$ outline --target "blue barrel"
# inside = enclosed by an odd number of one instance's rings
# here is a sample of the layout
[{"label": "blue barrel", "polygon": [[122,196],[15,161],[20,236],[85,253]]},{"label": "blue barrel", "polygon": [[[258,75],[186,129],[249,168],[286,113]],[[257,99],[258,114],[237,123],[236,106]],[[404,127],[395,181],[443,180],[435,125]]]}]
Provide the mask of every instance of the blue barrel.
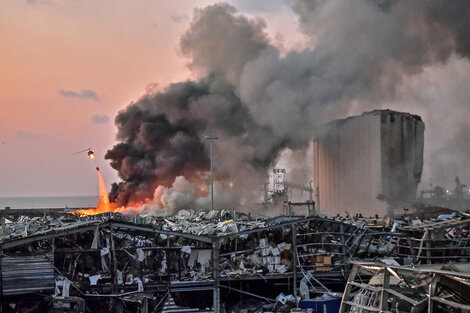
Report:
[{"label": "blue barrel", "polygon": [[339,311],[340,306],[341,302],[341,298],[335,298],[333,299],[321,299],[301,300],[299,303],[299,308],[306,309],[313,308],[315,313],[338,313]]}]

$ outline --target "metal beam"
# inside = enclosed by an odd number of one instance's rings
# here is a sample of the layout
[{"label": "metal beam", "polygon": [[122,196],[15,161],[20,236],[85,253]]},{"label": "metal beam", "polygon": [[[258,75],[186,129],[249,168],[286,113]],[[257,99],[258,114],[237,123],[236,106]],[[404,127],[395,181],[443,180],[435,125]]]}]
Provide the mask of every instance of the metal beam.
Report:
[{"label": "metal beam", "polygon": [[[75,248],[77,249],[61,248],[57,248],[56,247],[55,252],[60,253],[85,253],[89,252],[92,253],[96,253],[101,252],[101,249],[83,249]],[[139,247],[144,251],[163,250],[167,251],[174,250],[181,250],[181,247],[152,246],[150,247]],[[193,250],[209,250],[213,248],[210,246],[188,246]],[[138,249],[136,247],[132,247],[130,248],[116,248],[113,250],[118,251],[130,251]]]},{"label": "metal beam", "polygon": [[112,292],[116,294],[116,289],[117,279],[116,274],[117,276],[117,261],[115,247],[113,231],[113,228],[111,224],[110,231],[110,235],[109,233],[111,248],[111,252],[110,250],[111,256],[111,261],[110,268]]},{"label": "metal beam", "polygon": [[449,300],[439,297],[434,297],[436,296],[430,298],[432,299],[430,300],[434,301],[457,308],[463,310],[470,310],[470,305],[463,304],[459,303]]},{"label": "metal beam", "polygon": [[167,287],[168,290],[172,292],[176,292],[205,290],[213,290],[214,288],[214,282],[213,280],[209,280],[207,281],[171,281]]},{"label": "metal beam", "polygon": [[388,301],[389,295],[387,290],[389,289],[390,285],[390,273],[389,271],[385,269],[384,271],[382,288],[381,292],[380,305],[380,312],[388,311]]},{"label": "metal beam", "polygon": [[83,227],[71,228],[63,230],[57,229],[59,230],[51,230],[51,231],[41,235],[34,235],[27,237],[4,242],[2,244],[2,248],[3,250],[12,248],[31,243],[36,241],[55,238],[86,231],[93,230],[96,228],[96,224]]},{"label": "metal beam", "polygon": [[470,273],[460,272],[454,272],[445,270],[441,270],[435,269],[428,267],[417,268],[404,266],[397,266],[378,263],[367,262],[353,261],[348,262],[353,265],[357,265],[363,267],[389,268],[396,269],[394,270],[413,272],[418,272],[428,274],[432,273],[445,275],[448,276],[470,278]]},{"label": "metal beam", "polygon": [[292,237],[292,241],[293,261],[293,294],[296,299],[297,299],[297,267],[299,266],[298,261],[297,240],[297,229],[296,224],[292,224],[291,227]]},{"label": "metal beam", "polygon": [[434,305],[433,300],[436,289],[437,282],[434,277],[433,281],[429,284],[428,291],[428,313],[433,313],[434,311]]},{"label": "metal beam", "polygon": [[408,302],[414,306],[420,305],[422,303],[428,300],[425,298],[419,301],[418,301],[400,293],[392,289],[389,288],[384,290],[388,292],[388,293],[392,295]]},{"label": "metal beam", "polygon": [[[412,255],[413,263],[417,263],[417,259],[415,250],[413,245],[412,244],[410,237],[407,237],[407,242],[409,246],[410,251]],[[398,242],[399,244],[399,241]]]},{"label": "metal beam", "polygon": [[348,301],[353,284],[350,283],[354,281],[359,269],[359,265],[354,264],[352,268],[349,276],[347,282],[345,290],[343,294],[343,295],[339,311],[339,313],[344,313],[346,309],[346,305]]},{"label": "metal beam", "polygon": [[220,302],[220,287],[219,289],[220,281],[219,266],[220,262],[219,257],[219,250],[220,248],[219,241],[215,240],[214,242],[213,240],[212,255],[213,277],[214,281],[213,300],[213,312],[215,313],[219,313],[221,309]]}]

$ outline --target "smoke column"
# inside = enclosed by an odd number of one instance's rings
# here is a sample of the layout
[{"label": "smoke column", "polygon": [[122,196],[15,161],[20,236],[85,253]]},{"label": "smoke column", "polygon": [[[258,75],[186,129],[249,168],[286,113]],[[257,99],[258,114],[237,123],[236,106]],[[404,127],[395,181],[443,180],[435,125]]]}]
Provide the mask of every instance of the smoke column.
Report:
[{"label": "smoke column", "polygon": [[[298,0],[289,2],[298,17],[299,29],[310,40],[307,47],[282,53],[272,42],[266,32],[266,21],[241,15],[229,4],[218,4],[195,10],[191,25],[180,41],[180,52],[190,60],[189,66],[200,79],[172,84],[162,91],[145,95],[120,112],[116,118],[118,144],[106,153],[106,157],[118,172],[122,182],[114,184],[110,194],[111,200],[120,205],[142,208],[145,204],[147,211],[169,209],[175,210],[204,204],[207,190],[209,160],[203,137],[212,132],[221,139],[217,141],[215,178],[219,194],[218,207],[230,206],[236,208],[250,205],[268,166],[272,166],[284,151],[295,161],[306,152],[314,127],[333,119],[377,108],[389,107],[423,115],[428,128],[441,124],[438,111],[458,110],[444,123],[455,128],[456,137],[445,143],[426,139],[431,151],[445,151],[446,145],[455,149],[451,154],[458,155],[467,152],[461,142],[469,131],[461,116],[468,111],[469,95],[461,95],[462,99],[454,99],[452,94],[440,98],[451,103],[425,103],[426,79],[440,67],[446,67],[456,62],[469,68],[470,44],[470,1],[462,1],[338,0],[321,1]],[[459,174],[470,179],[469,173]],[[457,165],[469,165],[466,160]]]}]

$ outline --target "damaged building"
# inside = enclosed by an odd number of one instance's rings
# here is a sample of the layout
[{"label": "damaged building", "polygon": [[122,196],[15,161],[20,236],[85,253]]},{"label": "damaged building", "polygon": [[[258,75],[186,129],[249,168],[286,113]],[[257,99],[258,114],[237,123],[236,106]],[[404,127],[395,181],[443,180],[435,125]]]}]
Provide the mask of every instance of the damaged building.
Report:
[{"label": "damaged building", "polygon": [[[321,293],[341,292],[348,274],[348,261],[356,258],[362,246],[383,233],[365,227],[362,221],[334,219],[316,214],[308,216],[282,216],[269,219],[255,218],[226,211],[181,211],[173,217],[133,216],[110,213],[82,217],[72,214],[54,216],[29,213],[24,215],[19,210],[2,212],[3,223],[0,239],[1,249],[1,293],[3,310],[67,312],[169,312],[169,306],[202,312],[241,312],[249,306],[253,312],[268,312],[297,297],[309,298]],[[388,250],[377,250],[369,255],[385,255]]]},{"label": "damaged building", "polygon": [[314,185],[317,207],[323,212],[330,215],[350,213],[360,213],[367,216],[376,214],[383,216],[392,213],[394,208],[400,208],[413,202],[416,198],[417,186],[420,181],[423,167],[424,124],[420,117],[416,115],[388,110],[377,110],[360,115],[333,121],[316,131],[314,143],[313,159],[314,163]]},{"label": "damaged building", "polygon": [[[85,216],[60,212],[44,214],[39,210],[0,210],[2,216],[0,273],[2,312],[260,312],[326,312],[321,307],[329,308],[327,312],[341,312],[375,312],[384,301],[391,312],[405,312],[412,305],[414,312],[423,312],[430,294],[426,289],[435,282],[437,287],[431,292],[435,308],[450,307],[467,308],[470,303],[462,298],[463,292],[448,298],[449,288],[470,283],[468,275],[463,273],[470,262],[470,214],[461,212],[416,216],[406,215],[398,219],[365,218],[359,215],[347,217],[329,217],[315,211],[305,216],[280,216],[272,218],[261,218],[231,211],[181,211],[172,217],[130,216],[112,212]],[[386,272],[396,271],[399,281],[392,281]],[[408,290],[413,284],[422,289]],[[384,291],[389,295],[381,301]],[[426,276],[424,271],[435,271]]]}]

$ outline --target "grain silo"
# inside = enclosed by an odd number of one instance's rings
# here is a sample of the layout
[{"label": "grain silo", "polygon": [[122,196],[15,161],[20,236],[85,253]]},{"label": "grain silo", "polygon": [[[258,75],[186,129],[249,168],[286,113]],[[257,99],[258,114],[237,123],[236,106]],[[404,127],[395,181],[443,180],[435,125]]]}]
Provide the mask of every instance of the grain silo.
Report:
[{"label": "grain silo", "polygon": [[383,216],[388,214],[388,208],[396,209],[401,208],[414,201],[418,183],[420,182],[423,165],[424,124],[420,117],[416,115],[388,110],[376,110],[361,115],[333,121],[329,123],[316,132],[314,144],[314,188],[316,195],[317,206],[321,211],[330,215],[343,214],[347,211],[353,214],[360,213],[366,216],[372,216],[376,214]]}]

